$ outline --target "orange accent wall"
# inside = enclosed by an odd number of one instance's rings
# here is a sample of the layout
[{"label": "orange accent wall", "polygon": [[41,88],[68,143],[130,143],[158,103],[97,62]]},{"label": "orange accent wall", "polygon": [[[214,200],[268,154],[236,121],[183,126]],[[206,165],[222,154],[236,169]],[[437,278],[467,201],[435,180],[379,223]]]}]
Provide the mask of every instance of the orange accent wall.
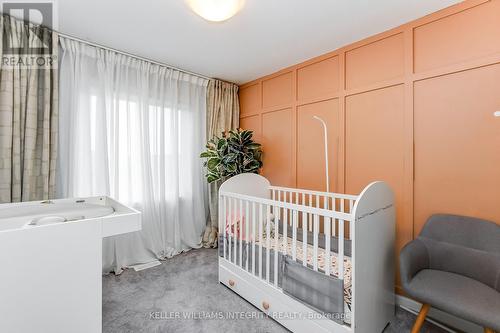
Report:
[{"label": "orange accent wall", "polygon": [[440,212],[475,216],[500,222],[500,120],[492,115],[500,108],[500,0],[469,0],[393,29],[240,86],[241,126],[255,131],[256,138],[264,144],[264,175],[277,185],[325,190],[322,129],[319,123],[310,118],[317,114],[326,120],[329,130],[331,188],[337,192],[357,193],[370,181],[382,179],[388,182],[396,192],[397,215],[397,251],[418,234],[429,215]]}]

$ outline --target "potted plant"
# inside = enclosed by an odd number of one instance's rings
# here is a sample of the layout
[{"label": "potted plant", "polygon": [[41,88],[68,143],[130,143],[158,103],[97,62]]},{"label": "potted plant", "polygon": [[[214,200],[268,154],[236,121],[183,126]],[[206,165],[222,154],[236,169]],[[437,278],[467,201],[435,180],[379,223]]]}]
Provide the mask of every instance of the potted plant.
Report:
[{"label": "potted plant", "polygon": [[221,137],[216,136],[208,141],[206,145],[206,150],[200,154],[200,157],[205,159],[204,166],[207,169],[206,178],[209,185],[209,204],[211,228],[207,228],[204,237],[204,247],[217,247],[218,203],[218,190],[221,184],[230,177],[243,173],[258,173],[262,165],[262,155],[261,144],[254,142],[252,138],[254,132],[247,130],[238,129],[222,133]]}]

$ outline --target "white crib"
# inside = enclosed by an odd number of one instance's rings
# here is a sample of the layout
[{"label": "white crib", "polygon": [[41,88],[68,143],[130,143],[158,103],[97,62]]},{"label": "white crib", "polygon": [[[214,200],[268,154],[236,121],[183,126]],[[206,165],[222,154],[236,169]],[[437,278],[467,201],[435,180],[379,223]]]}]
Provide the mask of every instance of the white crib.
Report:
[{"label": "white crib", "polygon": [[[385,182],[372,182],[358,195],[339,194],[271,186],[268,180],[256,174],[243,174],[234,177],[222,184],[219,193],[219,280],[268,315],[293,332],[345,332],[368,333],[381,332],[394,315],[394,254],[395,220],[394,195]],[[331,304],[343,304],[341,311],[333,313],[320,309],[331,308]]]}]

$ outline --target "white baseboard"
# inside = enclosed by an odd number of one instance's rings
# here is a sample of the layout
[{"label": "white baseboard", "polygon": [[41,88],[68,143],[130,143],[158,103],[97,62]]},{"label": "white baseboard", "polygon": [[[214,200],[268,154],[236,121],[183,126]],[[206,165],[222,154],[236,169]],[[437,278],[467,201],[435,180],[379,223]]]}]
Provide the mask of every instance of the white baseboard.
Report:
[{"label": "white baseboard", "polygon": [[[442,311],[435,309],[431,307],[426,320],[438,326],[451,333],[461,332],[470,333],[483,333],[484,329],[478,325],[465,320],[446,313]],[[421,307],[421,303],[415,301],[409,298],[400,295],[396,295],[396,304],[402,308],[406,310],[415,314],[419,312]]]}]

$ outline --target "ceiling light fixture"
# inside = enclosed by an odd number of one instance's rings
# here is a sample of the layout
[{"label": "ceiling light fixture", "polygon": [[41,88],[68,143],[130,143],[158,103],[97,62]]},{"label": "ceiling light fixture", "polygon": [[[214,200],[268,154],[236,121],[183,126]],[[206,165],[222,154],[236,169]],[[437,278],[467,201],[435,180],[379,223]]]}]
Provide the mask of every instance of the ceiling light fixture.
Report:
[{"label": "ceiling light fixture", "polygon": [[200,16],[209,21],[217,22],[221,22],[227,20],[235,15],[242,8],[244,4],[244,0],[187,0],[187,2],[193,11]]}]

